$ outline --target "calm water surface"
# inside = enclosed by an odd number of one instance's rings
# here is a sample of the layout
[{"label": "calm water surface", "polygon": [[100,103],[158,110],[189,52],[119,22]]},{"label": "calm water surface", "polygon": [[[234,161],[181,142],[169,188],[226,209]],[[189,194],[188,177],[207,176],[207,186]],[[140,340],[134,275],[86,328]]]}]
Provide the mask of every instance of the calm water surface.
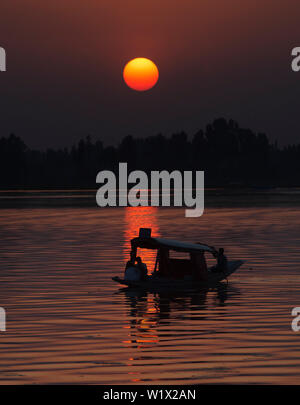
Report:
[{"label": "calm water surface", "polygon": [[[70,208],[0,209],[0,305],[7,311],[7,332],[0,332],[0,383],[87,383],[104,384],[257,383],[300,384],[300,334],[291,330],[291,309],[300,305],[300,208],[286,206],[273,208],[269,206],[253,208],[206,208],[203,218],[185,219],[183,209],[133,208],[116,209]],[[136,235],[140,226],[150,226],[154,235],[168,237],[191,242],[202,241],[217,247],[224,246],[229,258],[246,260],[246,264],[222,288],[183,295],[149,294],[123,289],[111,281],[111,277],[122,273],[129,249],[129,240]],[[146,251],[145,259],[149,266],[153,265],[153,255]]]}]

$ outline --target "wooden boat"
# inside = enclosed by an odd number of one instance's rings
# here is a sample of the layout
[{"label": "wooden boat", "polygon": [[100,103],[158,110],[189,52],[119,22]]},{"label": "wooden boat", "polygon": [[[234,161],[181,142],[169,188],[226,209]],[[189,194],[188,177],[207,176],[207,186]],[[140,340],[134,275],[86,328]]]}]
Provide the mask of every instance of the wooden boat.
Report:
[{"label": "wooden boat", "polygon": [[[151,276],[142,277],[139,279],[131,279],[126,276],[126,271],[124,277],[113,277],[112,280],[125,286],[144,289],[150,291],[172,290],[177,291],[198,289],[203,287],[212,286],[226,279],[243,264],[243,260],[228,261],[226,267],[221,269],[214,266],[207,268],[205,254],[210,254],[217,259],[218,253],[215,248],[202,243],[188,243],[170,239],[156,238],[151,237],[151,229],[140,228],[140,236],[131,240],[131,258],[133,262],[137,256],[137,249],[152,249],[157,250],[156,261],[154,271]],[[173,258],[169,256],[170,251],[181,252],[189,255],[189,259]]]}]

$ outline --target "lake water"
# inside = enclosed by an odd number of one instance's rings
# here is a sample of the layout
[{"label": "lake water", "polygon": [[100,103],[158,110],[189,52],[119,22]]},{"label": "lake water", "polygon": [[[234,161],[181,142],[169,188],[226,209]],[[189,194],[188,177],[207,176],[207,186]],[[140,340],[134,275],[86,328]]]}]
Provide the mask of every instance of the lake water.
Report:
[{"label": "lake water", "polygon": [[[296,204],[271,204],[254,206],[207,207],[202,218],[184,218],[184,209],[166,208],[123,208],[69,207],[1,208],[0,215],[0,306],[5,308],[7,317],[6,332],[0,332],[0,380],[2,384],[31,383],[144,384],[231,383],[247,383],[300,384],[300,334],[291,330],[291,310],[300,304],[300,207]],[[242,259],[247,262],[219,289],[179,295],[155,294],[125,290],[111,280],[112,276],[122,274],[129,250],[129,240],[137,235],[139,226],[151,227],[153,235],[194,242],[199,241],[224,248],[230,259]],[[146,252],[145,259],[149,267],[153,266],[153,255]]]}]

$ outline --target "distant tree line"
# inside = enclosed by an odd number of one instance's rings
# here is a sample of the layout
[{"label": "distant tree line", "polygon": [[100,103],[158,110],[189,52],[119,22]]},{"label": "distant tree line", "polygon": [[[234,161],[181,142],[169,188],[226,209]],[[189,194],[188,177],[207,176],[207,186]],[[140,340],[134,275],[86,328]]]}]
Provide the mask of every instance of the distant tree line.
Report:
[{"label": "distant tree line", "polygon": [[123,138],[118,146],[104,146],[101,140],[92,142],[90,135],[70,148],[41,151],[28,148],[20,138],[12,134],[8,137],[0,137],[0,188],[25,188],[40,187],[44,188],[63,187],[96,187],[95,179],[98,172],[105,169],[117,172],[119,162],[127,162],[129,171],[137,169],[148,172],[152,170],[205,170],[205,186],[270,186],[274,185],[289,186],[295,186],[300,185],[300,144],[287,146],[279,148],[276,142],[272,144],[264,133],[257,134],[249,129],[240,128],[235,121],[221,118],[208,125],[204,131],[200,130],[189,139],[185,132],[179,132],[167,137],[160,134],[143,138],[135,138],[129,135]]}]

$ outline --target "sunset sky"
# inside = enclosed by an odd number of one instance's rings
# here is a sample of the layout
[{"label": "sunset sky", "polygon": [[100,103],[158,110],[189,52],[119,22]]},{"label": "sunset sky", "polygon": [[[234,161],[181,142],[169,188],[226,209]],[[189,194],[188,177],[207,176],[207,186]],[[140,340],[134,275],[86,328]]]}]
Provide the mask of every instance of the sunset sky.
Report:
[{"label": "sunset sky", "polygon": [[[81,137],[90,133],[95,138],[100,138],[107,144],[114,144],[125,135],[130,134],[138,137],[161,132],[165,134],[184,129],[191,135],[214,118],[222,116],[235,119],[243,126],[267,133],[271,139],[278,139],[281,144],[300,141],[299,99],[300,95],[300,73],[291,72],[291,48],[300,45],[300,0],[242,0],[50,0],[2,0],[0,7],[0,45],[7,51],[7,72],[0,72],[0,101],[1,119],[0,136],[7,136],[11,131],[22,137],[29,146],[42,148],[71,145]],[[122,74],[125,63],[136,57],[145,57],[154,61],[159,69],[159,83],[147,92],[136,92],[125,85]]]}]

